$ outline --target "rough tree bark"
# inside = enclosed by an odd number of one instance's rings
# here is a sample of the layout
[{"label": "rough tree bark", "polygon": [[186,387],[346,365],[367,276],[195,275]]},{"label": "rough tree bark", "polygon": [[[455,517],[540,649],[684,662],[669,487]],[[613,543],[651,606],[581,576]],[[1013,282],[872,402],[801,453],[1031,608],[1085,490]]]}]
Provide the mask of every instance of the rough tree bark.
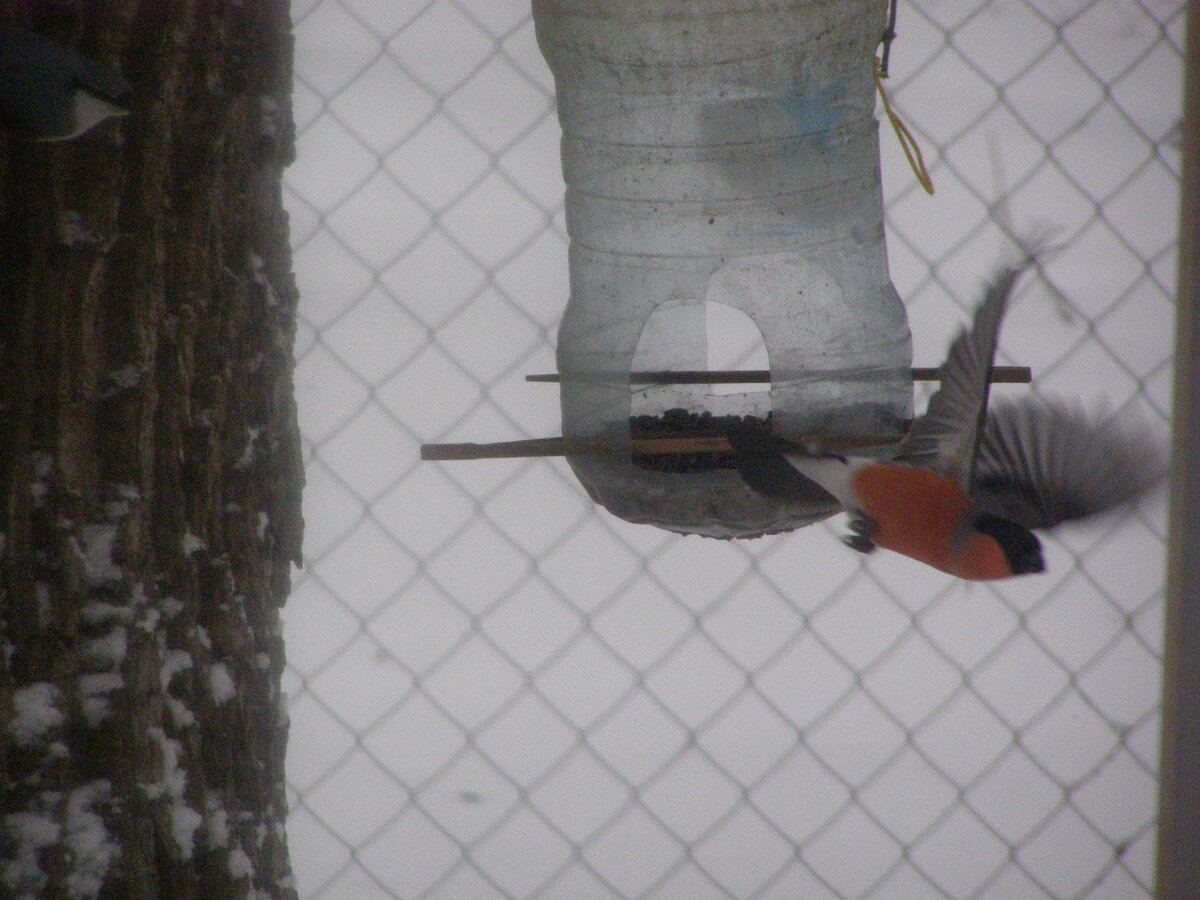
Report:
[{"label": "rough tree bark", "polygon": [[0,896],[140,898],[294,897],[284,834],[283,758],[287,724],[279,687],[283,658],[278,613],[289,589],[290,563],[299,561],[301,465],[292,390],[292,350],[296,297],[279,182],[293,151],[290,18],[287,0],[0,0],[0,21],[38,31],[121,68],[137,93],[134,113],[66,144],[26,144],[0,134],[0,683]]}]

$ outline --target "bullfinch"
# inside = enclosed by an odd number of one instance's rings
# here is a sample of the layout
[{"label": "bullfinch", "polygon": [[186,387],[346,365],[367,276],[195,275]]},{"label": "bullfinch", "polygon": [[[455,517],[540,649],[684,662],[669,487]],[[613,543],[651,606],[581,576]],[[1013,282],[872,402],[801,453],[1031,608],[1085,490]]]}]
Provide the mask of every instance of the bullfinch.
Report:
[{"label": "bullfinch", "polygon": [[1124,421],[1096,422],[1076,406],[1045,401],[1030,395],[989,406],[989,376],[1006,307],[1015,282],[1036,257],[1031,252],[1018,264],[1001,269],[990,282],[970,328],[956,337],[942,370],[940,388],[897,446],[895,455],[885,460],[824,454],[818,444],[791,442],[763,430],[741,429],[729,434],[739,472],[754,489],[770,497],[796,497],[806,478],[819,484],[849,513],[851,533],[843,541],[863,553],[881,546],[963,579],[989,580],[1045,571],[1041,545],[1033,530],[1091,516],[1132,500],[1164,478],[1166,467],[1162,448]]}]

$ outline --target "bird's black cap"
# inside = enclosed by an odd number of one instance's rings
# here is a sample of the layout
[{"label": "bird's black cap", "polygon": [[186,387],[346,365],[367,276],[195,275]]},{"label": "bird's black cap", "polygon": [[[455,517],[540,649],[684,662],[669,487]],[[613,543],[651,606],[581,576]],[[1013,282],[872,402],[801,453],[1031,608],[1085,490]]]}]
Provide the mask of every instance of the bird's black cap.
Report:
[{"label": "bird's black cap", "polygon": [[1039,539],[1029,529],[1006,519],[984,512],[975,517],[973,524],[977,530],[993,538],[1004,553],[1014,575],[1039,573],[1045,571],[1045,564]]}]

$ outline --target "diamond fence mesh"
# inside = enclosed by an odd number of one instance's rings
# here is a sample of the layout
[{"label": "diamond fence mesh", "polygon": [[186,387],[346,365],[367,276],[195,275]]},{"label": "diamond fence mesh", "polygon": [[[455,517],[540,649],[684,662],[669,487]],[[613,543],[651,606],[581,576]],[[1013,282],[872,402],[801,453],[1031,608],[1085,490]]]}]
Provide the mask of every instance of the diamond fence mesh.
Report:
[{"label": "diamond fence mesh", "polygon": [[[418,463],[419,443],[560,434],[555,387],[525,383],[526,373],[554,371],[555,326],[566,300],[566,246],[552,81],[536,47],[527,1],[509,0],[296,0],[298,160],[286,177],[303,311],[296,378],[308,466],[306,563],[287,607],[290,839],[301,897],[338,898],[1135,898],[1152,896],[1165,507],[1161,491],[1127,512],[1047,538],[1048,575],[970,587],[883,553],[864,559],[839,546],[840,518],[784,536],[726,543],[627,524],[592,506],[562,460]],[[938,194],[922,193],[885,125],[883,166],[892,276],[909,309],[916,364],[937,365],[1004,249],[996,217],[1020,230],[1051,224],[1063,248],[1021,292],[1005,326],[1001,361],[1033,366],[1035,391],[1118,407],[1133,403],[1165,435],[1169,403],[1183,4],[1150,0],[902,1],[888,89],[924,149]]]}]

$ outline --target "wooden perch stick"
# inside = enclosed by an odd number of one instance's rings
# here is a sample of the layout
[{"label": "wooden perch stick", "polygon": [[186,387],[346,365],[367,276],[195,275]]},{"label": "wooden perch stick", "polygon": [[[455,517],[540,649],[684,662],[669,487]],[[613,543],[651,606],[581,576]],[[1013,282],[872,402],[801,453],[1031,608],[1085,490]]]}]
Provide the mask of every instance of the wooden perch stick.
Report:
[{"label": "wooden perch stick", "polygon": [[[628,444],[596,439],[553,437],[490,443],[434,443],[421,445],[420,458],[427,461],[453,461],[508,458],[524,458],[578,455],[630,454],[644,455],[733,452],[726,437],[716,435],[699,436],[677,436],[653,438],[634,438]],[[821,436],[818,440],[829,450],[844,450],[885,446],[899,441],[899,435]]]},{"label": "wooden perch stick", "polygon": [[[771,378],[769,370],[679,370],[675,371],[637,371],[629,373],[629,382],[633,384],[707,384],[770,383]],[[1031,382],[1031,368],[1026,366],[992,366],[990,380],[994,383],[1027,384]],[[911,371],[913,381],[940,381],[940,369],[935,367],[914,367]],[[526,382],[559,383],[563,379],[560,373],[526,374]],[[592,377],[596,380],[624,380],[625,375],[614,373],[598,373]]]},{"label": "wooden perch stick", "polygon": [[[576,438],[554,437],[487,443],[443,443],[423,444],[420,451],[421,459],[429,461],[449,461],[582,455],[624,454],[645,455],[731,452],[732,448],[725,437],[718,435],[677,435],[651,438],[635,438],[626,443],[616,443],[598,438]],[[630,382],[638,384],[711,384],[770,383],[770,372],[766,370],[724,370],[716,371],[681,370],[634,372],[629,375]],[[865,435],[841,437],[821,436],[814,439],[830,450],[840,451],[885,446],[899,441],[898,435]],[[1031,379],[1030,367],[1010,366],[993,366],[990,380],[995,383],[1029,383]],[[913,368],[913,380],[940,380],[940,370],[936,368]],[[525,379],[530,382],[559,383],[562,376],[555,374],[528,374]],[[624,379],[622,375],[615,373],[598,373],[597,378]]]}]

